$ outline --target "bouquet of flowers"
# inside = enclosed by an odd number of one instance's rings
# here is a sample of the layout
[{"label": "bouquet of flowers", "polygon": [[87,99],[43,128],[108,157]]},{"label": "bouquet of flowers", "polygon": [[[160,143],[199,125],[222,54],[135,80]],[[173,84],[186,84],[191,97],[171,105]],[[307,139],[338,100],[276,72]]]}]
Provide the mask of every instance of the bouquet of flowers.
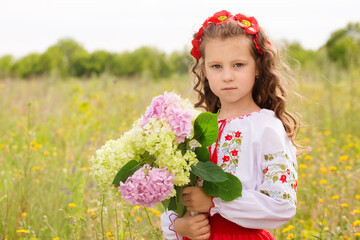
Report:
[{"label": "bouquet of flowers", "polygon": [[194,186],[199,178],[203,180],[204,191],[209,195],[229,201],[241,196],[241,183],[237,177],[225,172],[217,165],[209,161],[210,157],[208,147],[217,140],[218,128],[217,114],[207,113],[201,113],[194,108],[188,99],[183,99],[173,92],[164,94],[153,98],[151,104],[141,118],[134,122],[132,128],[117,140],[109,140],[101,148],[96,151],[96,156],[91,157],[92,165],[92,173],[103,190],[110,189],[111,185],[116,187],[124,200],[130,203],[147,207],[154,207],[155,203],[162,202],[165,207],[176,212],[181,216],[185,213],[186,209],[182,201],[182,187],[190,185]]}]

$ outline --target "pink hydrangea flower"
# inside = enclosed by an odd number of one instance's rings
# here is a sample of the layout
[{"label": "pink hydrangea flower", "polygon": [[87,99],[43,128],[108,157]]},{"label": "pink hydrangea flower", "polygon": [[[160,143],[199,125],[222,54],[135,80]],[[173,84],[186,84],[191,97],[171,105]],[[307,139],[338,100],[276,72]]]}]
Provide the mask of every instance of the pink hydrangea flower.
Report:
[{"label": "pink hydrangea flower", "polygon": [[153,208],[155,204],[164,200],[169,196],[173,188],[174,174],[169,173],[167,170],[155,168],[151,169],[149,165],[145,164],[144,166],[135,172],[132,176],[128,177],[125,183],[121,182],[118,188],[122,195],[122,198],[131,204],[135,205],[139,205],[147,207]]},{"label": "pink hydrangea flower", "polygon": [[191,134],[192,126],[192,115],[189,111],[185,109],[177,108],[178,109],[173,109],[173,111],[168,117],[169,124],[171,128],[171,130],[176,132],[176,139],[177,143],[184,142],[185,138]]},{"label": "pink hydrangea flower", "polygon": [[153,98],[151,105],[147,109],[141,121],[141,125],[143,128],[150,118],[162,119],[166,122],[170,124],[171,130],[176,132],[176,141],[179,143],[184,141],[185,137],[190,135],[192,128],[192,114],[190,110],[182,108],[180,106],[179,100],[173,92],[169,93],[165,91],[164,95],[156,96],[158,97]]}]

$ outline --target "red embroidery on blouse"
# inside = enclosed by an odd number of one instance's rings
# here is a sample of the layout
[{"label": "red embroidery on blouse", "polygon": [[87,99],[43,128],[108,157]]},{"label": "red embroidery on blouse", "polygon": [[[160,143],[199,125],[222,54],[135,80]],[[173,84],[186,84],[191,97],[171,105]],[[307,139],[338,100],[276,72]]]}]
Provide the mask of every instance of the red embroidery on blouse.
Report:
[{"label": "red embroidery on blouse", "polygon": [[238,132],[235,132],[235,137],[238,138],[241,136],[241,132],[240,131],[236,131]]},{"label": "red embroidery on blouse", "polygon": [[228,156],[224,156],[223,158],[223,162],[228,162],[230,159],[230,157]]},{"label": "red embroidery on blouse", "polygon": [[213,200],[215,198],[213,197],[212,196],[211,201],[213,205],[214,206],[210,207],[209,212],[209,216],[212,217],[211,213],[211,209],[215,207],[215,204]]},{"label": "red embroidery on blouse", "polygon": [[[174,232],[176,236],[177,240],[179,240],[177,232],[175,231],[174,224],[175,220],[174,223],[171,218],[172,215],[174,215],[177,217],[175,219],[180,216],[176,215],[178,214],[172,213],[169,215],[169,219],[171,223],[169,227],[169,230]],[[173,229],[170,228],[173,227]]]},{"label": "red embroidery on blouse", "polygon": [[287,178],[286,175],[282,175],[280,179],[278,180],[281,181],[283,182],[281,183],[287,182]]},{"label": "red embroidery on blouse", "polygon": [[232,139],[232,135],[227,134],[229,135],[225,136],[225,139],[226,141],[230,141]]},{"label": "red embroidery on blouse", "polygon": [[237,156],[238,152],[238,150],[234,149],[232,152],[231,150],[232,156]]}]

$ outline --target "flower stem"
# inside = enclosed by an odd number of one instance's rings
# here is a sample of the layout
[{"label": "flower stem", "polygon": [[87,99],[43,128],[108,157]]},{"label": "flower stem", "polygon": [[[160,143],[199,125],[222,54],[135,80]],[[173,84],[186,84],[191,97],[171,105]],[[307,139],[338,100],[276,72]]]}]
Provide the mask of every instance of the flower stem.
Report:
[{"label": "flower stem", "polygon": [[117,234],[116,239],[119,240],[120,237],[119,232],[119,225],[117,213],[117,209],[114,209],[115,214],[116,226],[116,236]]},{"label": "flower stem", "polygon": [[102,196],[101,214],[101,221],[102,235],[102,239],[104,240],[105,236],[104,232],[103,217],[104,200],[104,193]]},{"label": "flower stem", "polygon": [[157,239],[161,240],[161,239],[153,225],[150,217],[148,211],[147,207],[144,207],[147,217],[148,221],[152,228],[153,232]]}]

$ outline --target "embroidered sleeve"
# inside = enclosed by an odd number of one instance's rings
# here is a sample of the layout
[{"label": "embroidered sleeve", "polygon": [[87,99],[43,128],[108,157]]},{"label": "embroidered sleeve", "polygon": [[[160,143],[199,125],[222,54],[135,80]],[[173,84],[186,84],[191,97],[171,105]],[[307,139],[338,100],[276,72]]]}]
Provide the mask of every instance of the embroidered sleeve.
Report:
[{"label": "embroidered sleeve", "polygon": [[184,238],[181,236],[176,233],[174,226],[175,219],[179,217],[175,212],[171,211],[166,211],[162,214],[161,219],[161,225],[165,239],[170,240],[181,240]]},{"label": "embroidered sleeve", "polygon": [[284,150],[278,152],[266,154],[264,155],[263,168],[262,170],[264,175],[263,179],[263,183],[260,188],[260,192],[266,195],[276,199],[283,199],[288,201],[294,205],[296,205],[297,176],[297,167],[296,162],[294,162]]}]

